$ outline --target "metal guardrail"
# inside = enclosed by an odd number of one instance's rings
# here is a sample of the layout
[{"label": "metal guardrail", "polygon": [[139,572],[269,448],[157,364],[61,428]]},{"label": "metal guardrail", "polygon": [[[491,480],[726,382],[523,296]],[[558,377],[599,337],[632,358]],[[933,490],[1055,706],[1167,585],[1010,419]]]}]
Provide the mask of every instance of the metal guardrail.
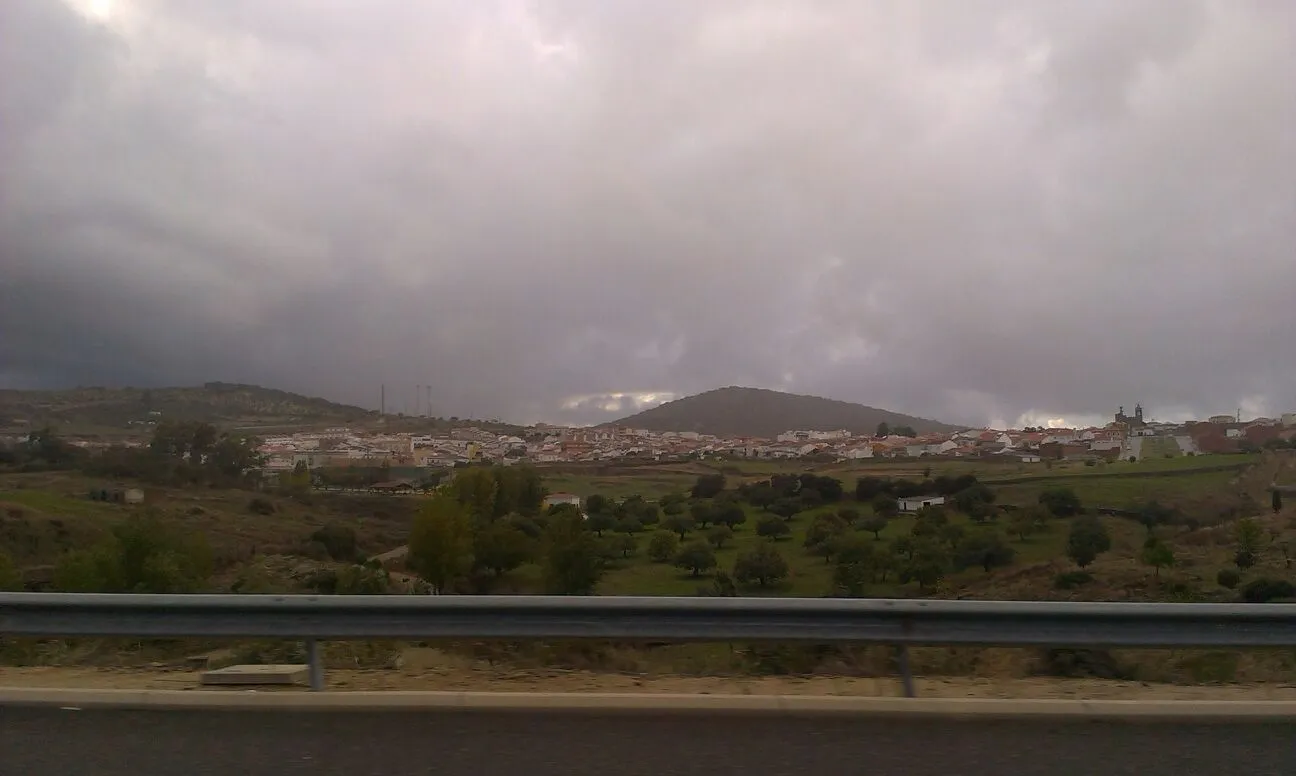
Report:
[{"label": "metal guardrail", "polygon": [[301,639],[306,643],[313,690],[324,687],[317,642],[323,640],[416,639],[497,639],[502,640],[603,639],[638,641],[720,641],[885,644],[899,646],[899,666],[908,696],[914,694],[905,647],[916,644],[953,645],[1091,647],[1296,647],[1296,604],[1237,604],[1072,603],[857,599],[486,596],[311,596],[0,593],[0,635],[36,637],[263,638]]}]

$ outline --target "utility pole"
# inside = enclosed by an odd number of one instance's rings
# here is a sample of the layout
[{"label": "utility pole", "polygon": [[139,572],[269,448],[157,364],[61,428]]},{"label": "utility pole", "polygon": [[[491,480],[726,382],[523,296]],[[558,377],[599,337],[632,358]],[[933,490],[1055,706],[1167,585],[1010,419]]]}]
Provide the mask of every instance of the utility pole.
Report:
[{"label": "utility pole", "polygon": [[385,384],[381,384],[380,401],[380,416],[385,416]]}]

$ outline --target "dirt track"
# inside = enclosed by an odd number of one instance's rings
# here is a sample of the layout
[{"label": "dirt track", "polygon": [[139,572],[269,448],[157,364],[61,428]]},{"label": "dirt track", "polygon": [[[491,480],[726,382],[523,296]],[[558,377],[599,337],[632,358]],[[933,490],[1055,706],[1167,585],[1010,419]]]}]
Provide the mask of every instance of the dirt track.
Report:
[{"label": "dirt track", "polygon": [[[766,677],[750,678],[655,676],[552,670],[511,670],[481,666],[427,653],[409,655],[400,669],[328,670],[327,678],[330,690],[409,690],[547,692],[609,692],[806,695],[899,696],[899,681],[893,678],[823,677]],[[923,697],[1138,699],[1177,700],[1296,700],[1296,684],[1224,684],[1189,686],[1152,684],[1124,681],[1037,678],[1017,679],[918,678],[917,689]],[[0,667],[0,686],[141,689],[200,689],[198,671],[160,667],[130,668]]]}]

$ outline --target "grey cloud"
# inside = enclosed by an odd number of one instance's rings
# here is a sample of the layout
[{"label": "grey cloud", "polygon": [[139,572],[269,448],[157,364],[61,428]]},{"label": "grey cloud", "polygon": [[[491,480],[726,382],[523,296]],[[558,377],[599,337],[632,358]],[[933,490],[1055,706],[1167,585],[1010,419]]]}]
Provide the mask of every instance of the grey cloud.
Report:
[{"label": "grey cloud", "polygon": [[976,0],[949,2],[490,2],[118,0],[106,25],[49,1],[0,4],[0,157],[7,165],[0,183],[0,381],[29,385],[251,380],[375,406],[379,386],[432,385],[434,409],[445,414],[597,422],[614,402],[633,412],[636,392],[687,394],[733,383],[791,389],[965,423],[1104,414],[1120,403],[1208,414],[1247,403],[1269,413],[1296,409],[1295,311],[1289,297],[1296,280],[1296,95],[1276,74],[1296,70],[1292,11],[1281,3]]}]

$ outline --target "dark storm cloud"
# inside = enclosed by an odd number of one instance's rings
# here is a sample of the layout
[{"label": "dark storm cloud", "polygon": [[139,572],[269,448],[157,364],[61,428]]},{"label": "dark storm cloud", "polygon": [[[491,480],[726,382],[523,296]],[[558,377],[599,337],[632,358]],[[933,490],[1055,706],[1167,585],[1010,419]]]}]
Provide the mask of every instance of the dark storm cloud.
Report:
[{"label": "dark storm cloud", "polygon": [[396,398],[430,383],[434,410],[446,414],[590,422],[674,395],[734,384],[786,388],[968,423],[1094,417],[1141,400],[1158,416],[1296,410],[1296,308],[1289,299],[1296,284],[1296,94],[1279,74],[1296,71],[1292,10],[1286,3],[1176,0],[900,2],[534,2],[17,0],[0,4],[0,382],[27,385],[259,382],[375,406],[382,382]]}]

